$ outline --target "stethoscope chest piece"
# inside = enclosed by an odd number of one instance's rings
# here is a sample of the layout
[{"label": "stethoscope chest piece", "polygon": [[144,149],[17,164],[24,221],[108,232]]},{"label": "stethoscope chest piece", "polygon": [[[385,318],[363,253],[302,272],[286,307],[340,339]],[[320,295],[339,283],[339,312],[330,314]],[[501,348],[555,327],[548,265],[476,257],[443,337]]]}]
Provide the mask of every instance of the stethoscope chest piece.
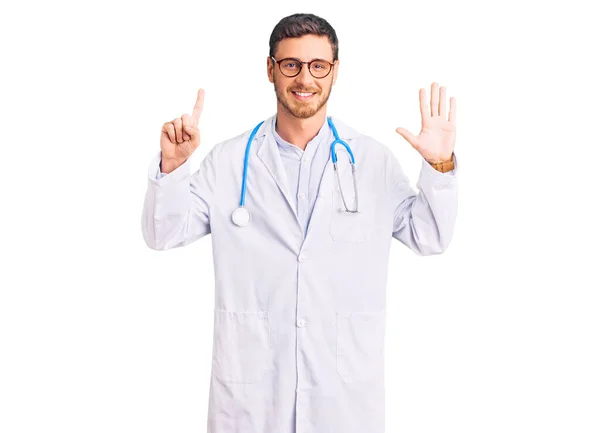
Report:
[{"label": "stethoscope chest piece", "polygon": [[241,227],[245,226],[249,223],[250,219],[250,214],[247,209],[243,207],[236,208],[232,215],[232,219],[235,224]]}]

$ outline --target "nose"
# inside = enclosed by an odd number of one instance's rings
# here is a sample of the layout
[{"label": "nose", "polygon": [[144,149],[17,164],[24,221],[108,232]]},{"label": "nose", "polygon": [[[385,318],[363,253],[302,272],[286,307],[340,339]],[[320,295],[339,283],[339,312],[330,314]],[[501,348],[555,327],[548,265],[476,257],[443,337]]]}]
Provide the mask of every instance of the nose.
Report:
[{"label": "nose", "polygon": [[309,66],[305,64],[304,64],[299,74],[295,77],[295,81],[299,84],[305,87],[309,87],[312,83],[313,82],[313,78],[311,74],[310,75]]}]

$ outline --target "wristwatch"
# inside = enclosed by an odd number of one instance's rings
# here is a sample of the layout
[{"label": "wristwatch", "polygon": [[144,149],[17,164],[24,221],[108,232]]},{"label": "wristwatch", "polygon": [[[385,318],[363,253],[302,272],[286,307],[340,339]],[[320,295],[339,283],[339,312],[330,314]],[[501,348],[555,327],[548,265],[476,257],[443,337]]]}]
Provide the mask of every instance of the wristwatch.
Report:
[{"label": "wristwatch", "polygon": [[455,168],[452,154],[449,160],[444,161],[435,163],[430,163],[430,164],[434,169],[443,173],[445,173],[454,169]]}]

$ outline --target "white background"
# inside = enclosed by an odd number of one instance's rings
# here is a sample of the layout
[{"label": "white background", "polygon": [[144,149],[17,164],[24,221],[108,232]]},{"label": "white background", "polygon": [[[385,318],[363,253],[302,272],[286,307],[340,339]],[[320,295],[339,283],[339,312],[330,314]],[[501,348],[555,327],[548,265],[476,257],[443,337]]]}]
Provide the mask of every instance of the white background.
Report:
[{"label": "white background", "polygon": [[460,164],[459,215],[450,249],[440,256],[419,257],[394,240],[390,258],[386,349],[387,433],[600,432],[600,326],[598,196],[599,151],[598,22],[589,2],[476,1],[346,2],[170,2],[32,2],[2,7],[0,31],[2,37],[0,231],[3,255],[0,266],[0,432],[205,432],[211,362],[214,286],[210,237],[181,249],[159,252],[149,249],[142,239],[140,222],[148,165],[158,150],[161,124],[192,110],[198,87],[206,90],[201,146],[192,157],[194,169],[216,143],[247,130],[275,112],[275,95],[266,73],[269,35],[279,19],[296,12],[313,12],[331,22],[340,40],[340,71],[327,111],[392,148],[414,185],[420,170],[418,153],[394,130],[401,125],[416,134],[420,131],[419,88],[440,82],[457,101],[457,154]]}]

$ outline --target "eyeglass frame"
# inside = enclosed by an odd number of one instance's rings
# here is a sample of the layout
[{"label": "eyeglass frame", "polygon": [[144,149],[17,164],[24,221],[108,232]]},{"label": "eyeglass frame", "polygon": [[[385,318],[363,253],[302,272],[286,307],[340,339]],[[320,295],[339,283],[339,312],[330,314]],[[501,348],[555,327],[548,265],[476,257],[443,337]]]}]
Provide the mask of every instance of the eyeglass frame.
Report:
[{"label": "eyeglass frame", "polygon": [[[308,69],[311,76],[316,79],[320,79],[325,78],[330,74],[333,69],[335,65],[335,61],[332,63],[324,59],[314,59],[308,62],[304,62],[297,58],[289,57],[284,58],[278,61],[272,56],[269,57],[273,60],[273,62],[277,64],[280,71],[285,77],[292,78],[298,76],[301,72],[304,64],[308,64]],[[299,70],[297,74],[290,76],[286,75],[281,69],[281,62],[285,60],[292,60],[296,61],[301,65]],[[312,72],[310,65],[317,61],[325,62],[330,65],[330,69],[325,76],[321,77],[315,77]]]}]

